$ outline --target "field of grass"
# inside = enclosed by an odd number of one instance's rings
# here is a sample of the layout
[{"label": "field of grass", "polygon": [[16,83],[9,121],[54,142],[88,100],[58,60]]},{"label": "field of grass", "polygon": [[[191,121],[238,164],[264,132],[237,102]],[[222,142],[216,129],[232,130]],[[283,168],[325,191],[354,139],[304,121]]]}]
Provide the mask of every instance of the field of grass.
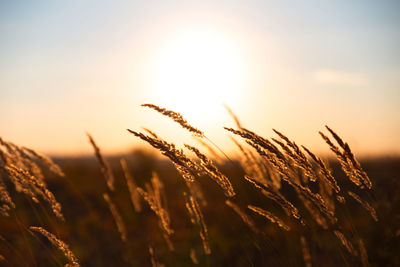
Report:
[{"label": "field of grass", "polygon": [[[400,158],[372,158],[358,161],[345,141],[328,127],[320,134],[332,151],[332,158],[322,159],[276,130],[276,136],[262,137],[242,126],[236,117],[236,128],[226,128],[237,147],[238,155],[226,155],[199,130],[191,125],[178,113],[150,105],[146,105],[178,123],[202,141],[195,147],[182,144],[171,144],[161,138],[162,130],[155,133],[147,129],[142,133],[131,129],[132,138],[140,138],[156,150],[136,150],[119,156],[105,157],[101,153],[101,142],[88,135],[94,150],[93,157],[61,158],[50,160],[28,149],[0,139],[0,198],[1,204],[0,229],[0,265],[11,266],[101,266],[352,266],[400,266]],[[160,152],[166,157],[160,158],[154,155]]]}]

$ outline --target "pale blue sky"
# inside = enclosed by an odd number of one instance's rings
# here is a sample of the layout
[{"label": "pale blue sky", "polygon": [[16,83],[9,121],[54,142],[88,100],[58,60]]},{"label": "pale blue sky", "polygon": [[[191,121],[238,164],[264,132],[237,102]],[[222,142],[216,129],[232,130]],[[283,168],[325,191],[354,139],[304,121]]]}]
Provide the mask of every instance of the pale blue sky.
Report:
[{"label": "pale blue sky", "polygon": [[[164,125],[156,115],[139,107],[140,103],[151,101],[161,105],[171,103],[151,88],[152,73],[146,72],[153,56],[163,47],[163,42],[177,32],[188,31],[204,25],[232,38],[233,42],[243,46],[250,63],[248,83],[240,98],[226,101],[248,126],[267,136],[272,134],[270,128],[278,128],[299,142],[319,151],[325,151],[316,133],[327,123],[336,129],[360,153],[364,155],[400,153],[398,138],[400,131],[400,1],[395,1],[0,1],[0,135],[9,140],[35,148],[45,153],[70,154],[89,151],[84,133],[90,130],[108,152],[121,151],[137,144],[125,132],[125,128],[153,127],[167,137],[171,134],[169,124]],[[229,140],[221,129],[213,127],[209,131],[216,141],[229,147]],[[222,114],[212,125],[224,126],[232,122]],[[197,120],[199,127],[210,127],[210,121]],[[209,108],[215,112],[221,109]]]}]

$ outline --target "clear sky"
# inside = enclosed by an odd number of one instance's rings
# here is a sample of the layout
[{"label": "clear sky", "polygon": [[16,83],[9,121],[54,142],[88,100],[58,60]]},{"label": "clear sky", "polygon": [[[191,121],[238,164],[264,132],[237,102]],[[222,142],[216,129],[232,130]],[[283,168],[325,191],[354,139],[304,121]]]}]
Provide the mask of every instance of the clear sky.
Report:
[{"label": "clear sky", "polygon": [[140,107],[141,103],[152,103],[182,112],[193,125],[204,130],[209,137],[223,148],[229,150],[230,140],[221,126],[234,126],[221,104],[227,103],[242,120],[244,126],[266,136],[273,135],[271,129],[276,128],[300,143],[318,152],[326,152],[325,147],[317,132],[327,123],[337,131],[357,153],[365,156],[391,154],[400,154],[400,1],[357,1],[0,1],[0,136],[15,143],[31,147],[45,153],[61,155],[91,152],[84,132],[89,131],[105,151],[112,153],[144,145],[126,132],[126,128],[140,130],[142,126],[152,129],[168,140],[181,142],[186,134],[171,122],[152,111]]}]

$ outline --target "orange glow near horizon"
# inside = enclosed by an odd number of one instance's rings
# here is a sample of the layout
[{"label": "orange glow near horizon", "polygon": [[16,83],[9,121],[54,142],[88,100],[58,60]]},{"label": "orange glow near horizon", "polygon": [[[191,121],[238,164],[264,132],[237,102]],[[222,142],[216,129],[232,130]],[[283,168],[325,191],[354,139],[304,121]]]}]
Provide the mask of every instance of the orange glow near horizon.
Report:
[{"label": "orange glow near horizon", "polygon": [[187,132],[163,116],[139,105],[149,102],[180,113],[195,127],[203,130],[210,139],[228,153],[235,149],[224,126],[235,127],[222,104],[227,104],[238,116],[245,127],[265,137],[275,137],[272,128],[279,130],[298,143],[316,152],[329,153],[328,149],[317,133],[327,124],[339,133],[360,156],[400,155],[399,137],[400,133],[400,68],[398,54],[398,24],[391,9],[380,9],[378,4],[350,5],[346,2],[307,6],[297,3],[259,1],[252,3],[237,1],[216,2],[210,1],[191,2],[171,1],[164,3],[114,1],[96,4],[96,8],[88,4],[59,1],[50,6],[38,2],[36,7],[9,3],[10,12],[0,18],[0,29],[6,41],[0,43],[0,136],[17,144],[29,147],[43,153],[60,156],[93,153],[84,132],[90,132],[105,153],[125,152],[134,148],[149,148],[147,144],[127,133],[126,128],[138,131],[143,127],[153,130],[163,138],[180,146],[184,143],[193,141]]}]

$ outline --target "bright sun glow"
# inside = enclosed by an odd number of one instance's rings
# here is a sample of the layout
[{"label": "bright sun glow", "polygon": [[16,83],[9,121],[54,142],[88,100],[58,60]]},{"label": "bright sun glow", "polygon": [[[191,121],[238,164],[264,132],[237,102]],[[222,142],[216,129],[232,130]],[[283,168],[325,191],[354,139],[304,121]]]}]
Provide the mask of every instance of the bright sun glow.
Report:
[{"label": "bright sun glow", "polygon": [[190,30],[185,33],[177,34],[167,42],[161,45],[159,52],[155,54],[152,62],[150,78],[154,92],[157,96],[161,104],[169,106],[191,118],[198,120],[210,119],[210,116],[215,115],[216,111],[220,109],[223,103],[230,104],[240,101],[240,93],[244,90],[246,74],[246,66],[244,58],[243,51],[235,40],[231,39],[224,35],[210,30]]}]

